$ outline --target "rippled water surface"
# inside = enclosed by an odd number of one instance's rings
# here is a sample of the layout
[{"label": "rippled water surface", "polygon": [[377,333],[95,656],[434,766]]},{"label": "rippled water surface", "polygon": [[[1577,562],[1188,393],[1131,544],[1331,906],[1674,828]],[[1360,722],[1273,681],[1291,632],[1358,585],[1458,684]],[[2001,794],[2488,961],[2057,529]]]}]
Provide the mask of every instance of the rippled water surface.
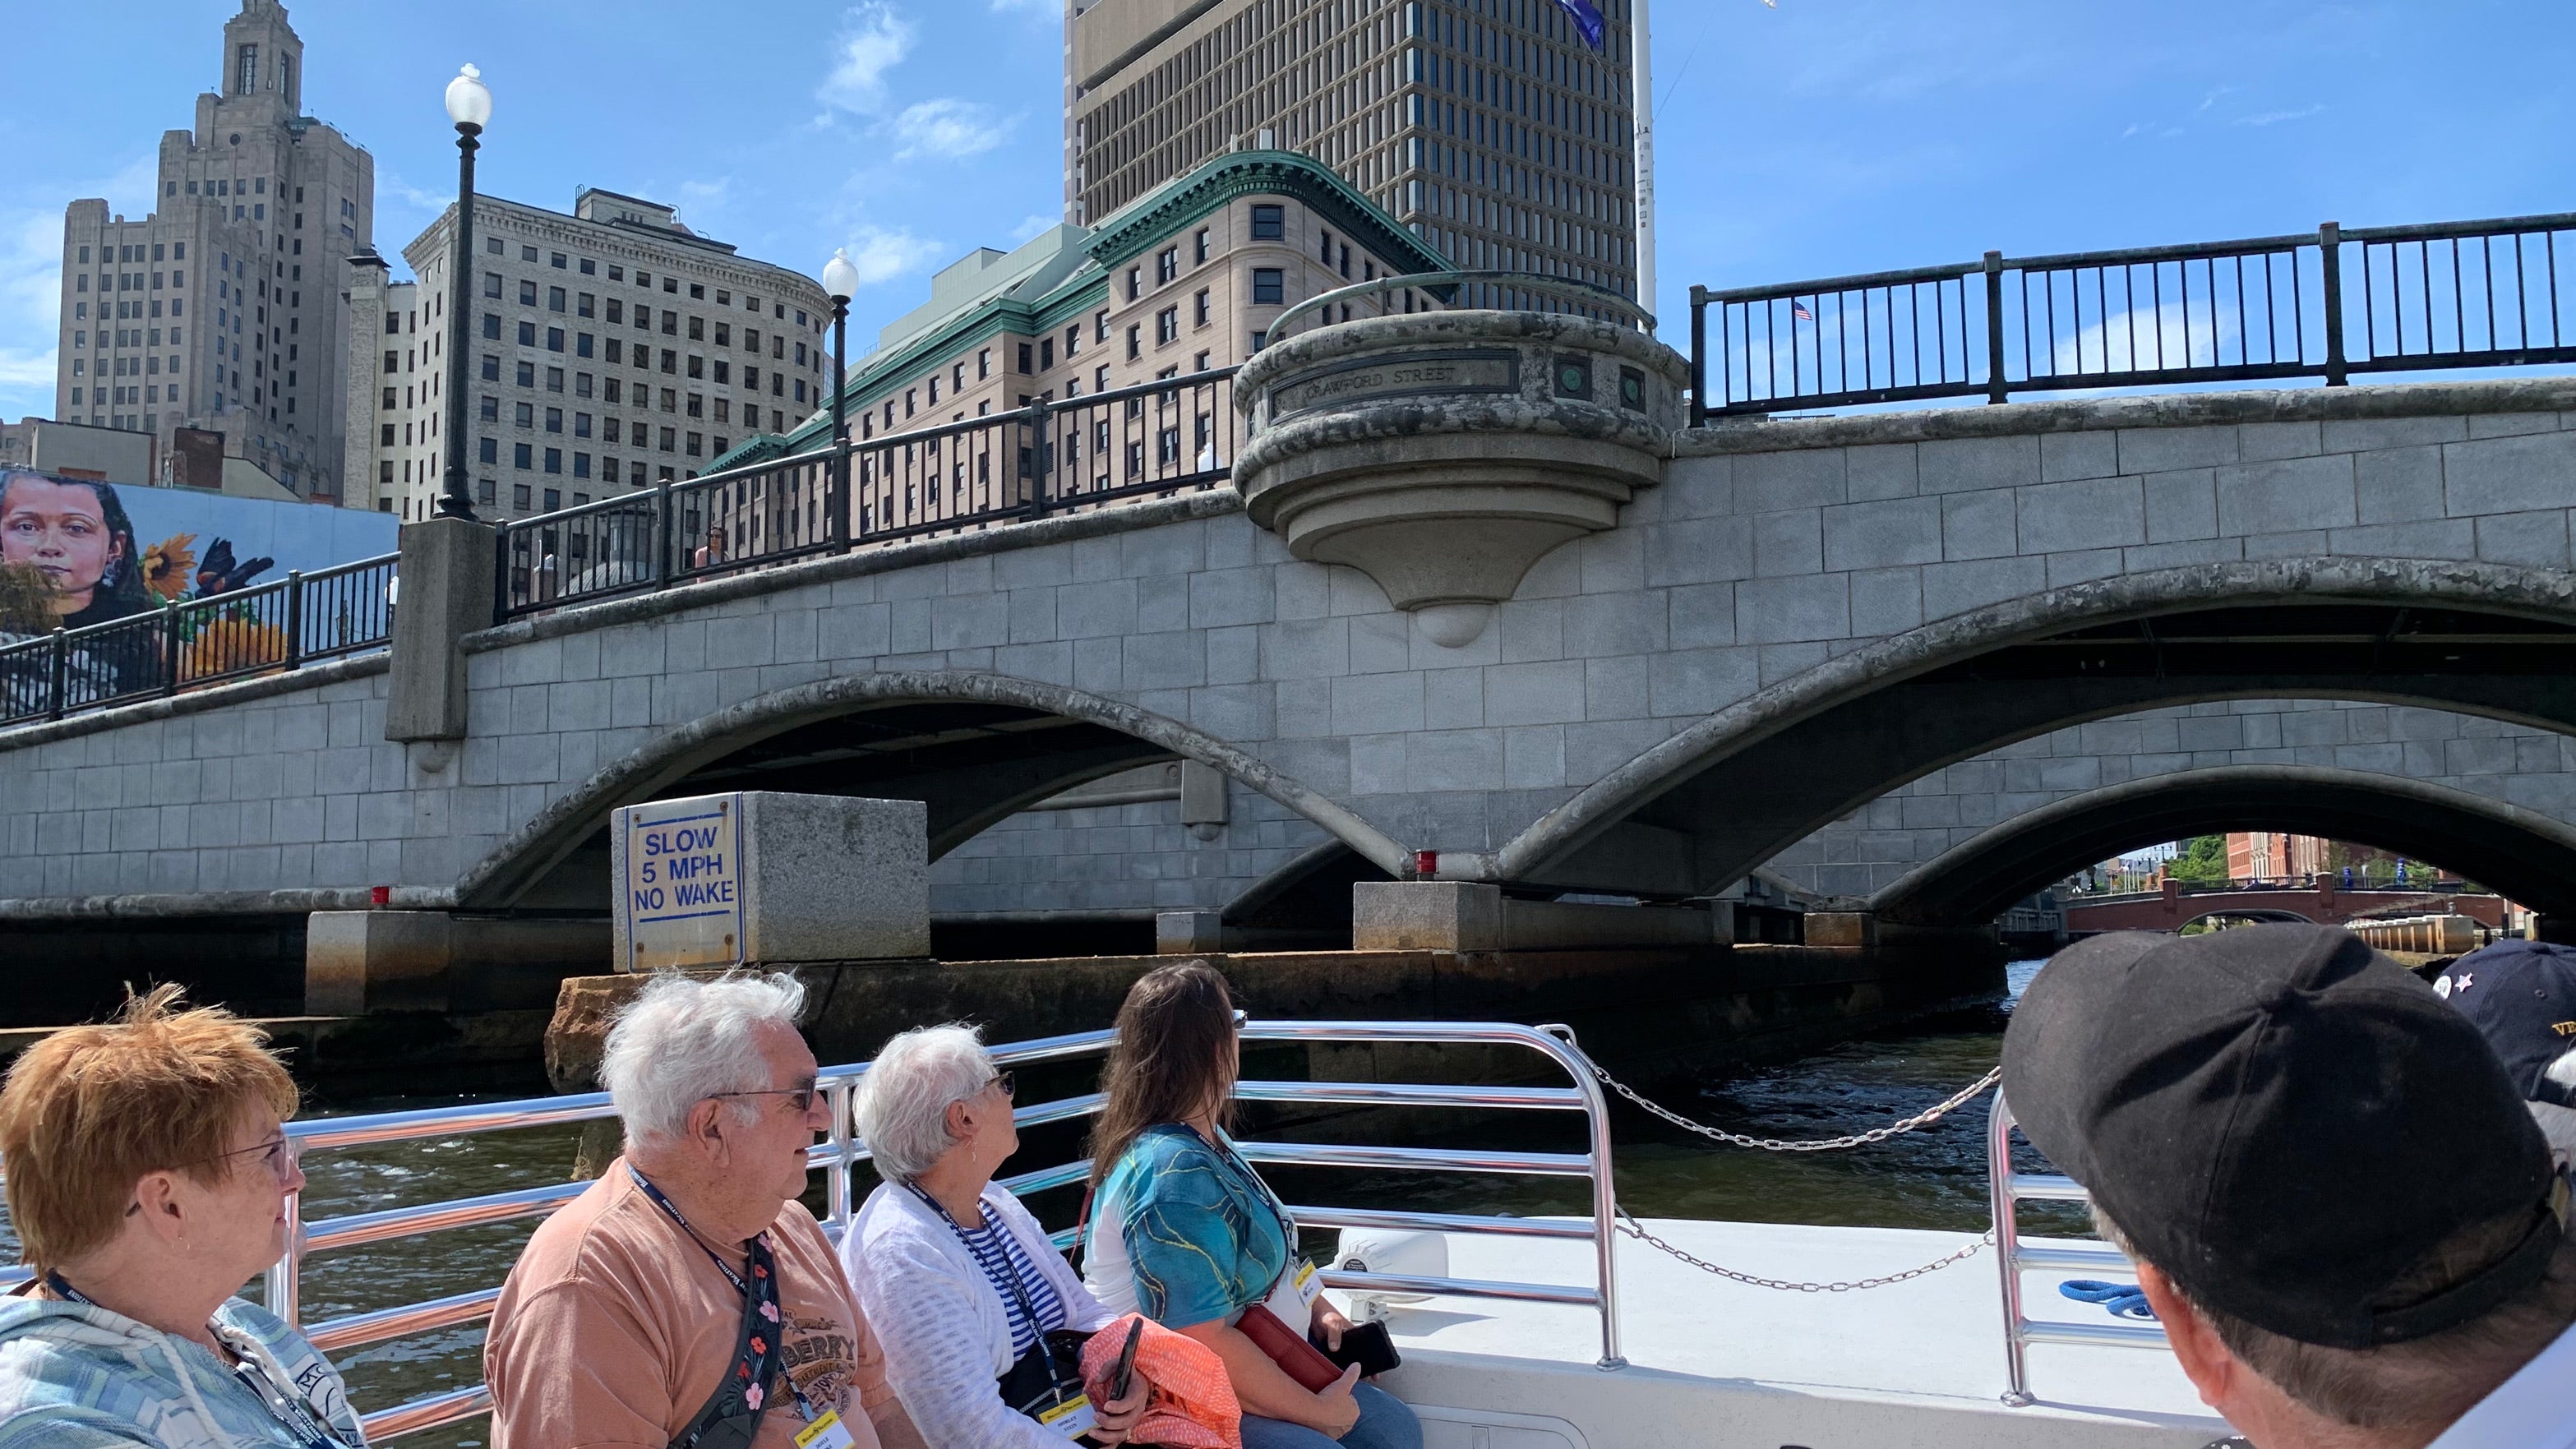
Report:
[{"label": "rippled water surface", "polygon": [[[1983,1230],[1987,1222],[1983,1103],[1979,1101],[1926,1129],[1856,1152],[1786,1155],[1718,1147],[1629,1111],[1618,1117],[1617,1176],[1621,1204],[1643,1216]],[[1762,1137],[1823,1138],[1861,1131],[1922,1111],[1983,1074],[1997,1061],[2006,1006],[1953,1014],[1898,1034],[1853,1041],[1783,1064],[1662,1085],[1664,1104],[1711,1125]],[[578,1155],[579,1128],[547,1128],[310,1155],[304,1210],[307,1221],[566,1180]],[[308,1259],[301,1287],[305,1322],[397,1305],[498,1283],[534,1225],[532,1221],[465,1230]],[[1424,1173],[1307,1172],[1275,1173],[1274,1182],[1290,1201],[1520,1213],[1589,1211],[1582,1183]],[[479,1378],[480,1325],[350,1351],[339,1359],[358,1404],[370,1410]],[[1497,1129],[1470,1130],[1478,1145],[1580,1151],[1581,1139],[1561,1114],[1532,1114]],[[481,1423],[400,1441],[424,1449],[468,1449],[488,1442]],[[336,1116],[472,1100],[418,1097],[337,1103],[316,1115]],[[1080,1195],[1065,1189],[1032,1203],[1051,1226],[1071,1221]],[[2007,983],[2015,995],[2037,969],[2036,961],[2014,964]],[[1024,1157],[1035,1158],[1049,1143],[1033,1133]],[[16,1244],[0,1219],[0,1241],[15,1261]]]}]

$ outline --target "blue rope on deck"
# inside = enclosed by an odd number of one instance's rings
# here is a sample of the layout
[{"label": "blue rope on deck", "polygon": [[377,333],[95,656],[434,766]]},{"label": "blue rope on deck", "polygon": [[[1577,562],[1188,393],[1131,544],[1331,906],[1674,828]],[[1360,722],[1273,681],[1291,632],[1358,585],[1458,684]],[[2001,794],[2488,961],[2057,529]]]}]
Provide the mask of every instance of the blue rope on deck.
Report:
[{"label": "blue rope on deck", "polygon": [[2098,1304],[2114,1316],[2154,1321],[2156,1316],[2141,1288],[2134,1284],[2116,1283],[2093,1280],[2069,1280],[2060,1283],[2060,1291],[2065,1297],[2078,1301]]}]

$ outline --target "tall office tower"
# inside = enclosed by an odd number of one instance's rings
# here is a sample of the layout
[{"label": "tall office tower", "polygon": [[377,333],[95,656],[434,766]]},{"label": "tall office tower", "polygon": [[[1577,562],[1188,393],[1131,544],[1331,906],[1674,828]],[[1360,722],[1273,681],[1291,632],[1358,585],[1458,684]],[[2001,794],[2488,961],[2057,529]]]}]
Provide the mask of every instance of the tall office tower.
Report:
[{"label": "tall office tower", "polygon": [[1317,157],[1457,265],[1576,277],[1633,296],[1636,272],[1629,0],[1603,0],[1603,44],[1595,50],[1558,0],[1068,0],[1066,144],[1068,220],[1094,228],[1139,196],[1227,150],[1277,147]]},{"label": "tall office tower", "polygon": [[[569,215],[484,194],[476,198],[468,338],[467,463],[483,517],[518,517],[586,503],[611,491],[697,474],[746,435],[784,431],[824,403],[830,302],[812,277],[738,255],[734,247],[689,230],[670,206],[585,187]],[[365,302],[354,326],[350,505],[392,511],[409,520],[432,516],[444,477],[454,206],[403,249],[418,283],[390,283],[383,262],[371,254],[351,263],[353,295]]]},{"label": "tall office tower", "polygon": [[319,501],[334,498],[342,473],[348,258],[372,243],[372,159],[335,129],[302,113],[303,45],[276,0],[247,0],[224,28],[219,91],[198,96],[194,131],[165,131],[159,151],[157,211],[131,222],[98,199],[74,200],[66,211],[56,413],[61,419],[148,433],[165,460],[180,426],[224,432],[226,453],[254,462],[293,492]]}]

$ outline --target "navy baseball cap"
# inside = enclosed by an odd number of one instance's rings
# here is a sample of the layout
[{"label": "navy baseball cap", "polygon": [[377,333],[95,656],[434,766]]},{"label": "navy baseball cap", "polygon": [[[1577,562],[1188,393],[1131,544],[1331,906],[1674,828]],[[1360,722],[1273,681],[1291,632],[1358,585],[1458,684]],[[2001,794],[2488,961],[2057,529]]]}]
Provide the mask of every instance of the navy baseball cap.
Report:
[{"label": "navy baseball cap", "polygon": [[[2140,1253],[2201,1303],[2302,1343],[2358,1349],[2419,1339],[2475,1318],[2540,1281],[2565,1231],[2566,1195],[2540,1130],[2477,1029],[2422,981],[2340,928],[2282,924],[2240,927],[2188,938],[2123,932],[2072,945],[2039,972],[2013,1013],[2002,1052],[2003,1091],[2027,1138],[2056,1166],[2085,1187]],[[2529,1223],[2513,1247],[2426,1297],[2396,1287],[2466,1225],[2511,1220]]]},{"label": "navy baseball cap", "polygon": [[2576,1049],[2576,947],[2519,939],[2500,941],[2460,957],[2437,977],[2433,988],[2470,1019],[2504,1063],[2509,1078],[2526,1099],[2576,1108],[2576,1085],[2550,1080],[2545,1074],[2553,1063]]}]

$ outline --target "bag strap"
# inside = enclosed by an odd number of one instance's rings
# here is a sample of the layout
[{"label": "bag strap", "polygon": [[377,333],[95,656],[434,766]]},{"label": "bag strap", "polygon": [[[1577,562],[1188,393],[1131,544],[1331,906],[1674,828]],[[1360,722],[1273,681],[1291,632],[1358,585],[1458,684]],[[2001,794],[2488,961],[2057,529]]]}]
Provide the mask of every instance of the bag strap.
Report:
[{"label": "bag strap", "polygon": [[[763,1301],[776,1301],[761,1294],[745,1294],[743,1316],[738,1332],[731,1369],[678,1436],[671,1441],[669,1449],[749,1449],[770,1404],[760,1370],[774,1366],[780,1347],[775,1333],[768,1336],[766,1352],[754,1349],[755,1334],[764,1322],[759,1308]],[[765,1393],[758,1404],[747,1407],[743,1387],[752,1383],[763,1383]]]},{"label": "bag strap", "polygon": [[1095,1186],[1087,1184],[1076,1226],[1076,1237],[1064,1256],[1077,1275],[1081,1273],[1087,1250],[1087,1230],[1096,1190]]}]

